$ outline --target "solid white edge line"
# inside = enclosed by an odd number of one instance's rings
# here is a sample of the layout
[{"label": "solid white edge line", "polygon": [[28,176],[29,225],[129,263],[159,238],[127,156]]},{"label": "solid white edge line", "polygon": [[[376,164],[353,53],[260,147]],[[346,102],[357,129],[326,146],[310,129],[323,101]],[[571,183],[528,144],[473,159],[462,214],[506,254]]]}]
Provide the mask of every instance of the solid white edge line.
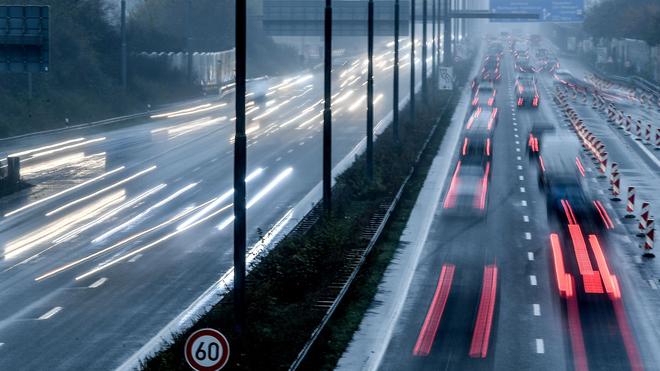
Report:
[{"label": "solid white edge line", "polygon": [[536,352],[537,354],[541,354],[545,353],[544,344],[544,340],[540,338],[536,338],[538,339],[535,339],[536,347]]}]

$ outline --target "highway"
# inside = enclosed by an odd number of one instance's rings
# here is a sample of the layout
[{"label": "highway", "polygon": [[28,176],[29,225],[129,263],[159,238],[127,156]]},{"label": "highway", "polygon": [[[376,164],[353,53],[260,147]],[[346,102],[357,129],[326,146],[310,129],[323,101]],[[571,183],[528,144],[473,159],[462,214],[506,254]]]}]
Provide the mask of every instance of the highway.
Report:
[{"label": "highway", "polygon": [[[118,367],[228,272],[232,264],[233,101],[211,99],[144,120],[136,125],[85,128],[2,141],[3,152],[21,157],[23,178],[34,186],[0,200],[0,370],[56,370],[111,369]],[[261,232],[275,239],[298,220],[316,199],[308,197],[321,180],[322,73],[316,70],[273,79],[263,100],[248,90],[248,241],[254,255],[266,247],[257,243]],[[365,135],[366,99],[366,54],[337,71],[333,91],[333,165],[337,165],[356,148]],[[379,122],[392,111],[392,46],[380,42],[375,51],[375,123]],[[409,92],[409,40],[402,40],[400,97],[405,101]],[[422,63],[418,59],[418,82]],[[422,55],[419,40],[416,55]]]},{"label": "highway", "polygon": [[[492,159],[484,177],[486,204],[480,216],[477,204],[461,208],[452,206],[462,185],[460,162],[465,166],[465,145],[461,134],[445,182],[431,182],[429,187],[437,187],[440,197],[427,234],[413,222],[415,209],[408,228],[422,233],[421,237],[411,236],[400,246],[405,249],[386,273],[376,298],[338,366],[338,370],[372,369],[385,370],[658,370],[657,352],[660,330],[657,319],[659,265],[653,260],[643,259],[634,219],[625,219],[625,203],[612,201],[607,178],[600,174],[586,151],[578,155],[585,172],[586,194],[593,211],[592,216],[578,214],[577,220],[569,204],[564,212],[552,212],[538,178],[544,164],[529,154],[528,137],[534,126],[546,126],[566,141],[566,149],[578,138],[565,119],[562,108],[552,100],[557,92],[567,88],[546,72],[535,73],[540,99],[539,108],[517,107],[513,56],[507,47],[501,61],[502,80],[496,83],[498,118],[492,138]],[[606,145],[611,161],[618,161],[626,185],[636,186],[657,212],[660,166],[654,146],[635,139],[610,124],[604,111],[592,106],[594,91],[630,114],[656,126],[660,115],[654,105],[641,101],[625,88],[600,83],[585,66],[568,56],[561,56],[561,68],[569,71],[591,92],[568,101],[590,129]],[[468,115],[453,118],[467,131],[473,123],[468,119]],[[407,284],[409,260],[415,253],[419,254]],[[403,299],[399,312],[396,304],[383,302]],[[425,200],[417,200],[423,217]],[[420,250],[406,251],[418,241]],[[464,94],[469,98],[473,93],[467,86]],[[428,203],[433,197],[421,190]],[[441,147],[438,158],[447,159]],[[554,48],[546,39],[545,47]]]}]

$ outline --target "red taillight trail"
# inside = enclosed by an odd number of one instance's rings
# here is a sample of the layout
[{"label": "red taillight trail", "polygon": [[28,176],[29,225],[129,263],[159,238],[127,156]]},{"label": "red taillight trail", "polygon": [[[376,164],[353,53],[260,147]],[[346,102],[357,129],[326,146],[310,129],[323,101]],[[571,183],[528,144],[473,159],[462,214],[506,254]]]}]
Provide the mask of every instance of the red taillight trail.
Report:
[{"label": "red taillight trail", "polygon": [[442,268],[434,296],[421,330],[413,350],[413,355],[418,356],[426,356],[429,354],[438,329],[451,288],[455,269],[455,266],[451,264],[444,264]]},{"label": "red taillight trail", "polygon": [[484,273],[481,296],[478,312],[469,353],[469,356],[473,358],[485,358],[487,354],[494,310],[496,300],[497,280],[497,265],[489,265],[484,268]]}]

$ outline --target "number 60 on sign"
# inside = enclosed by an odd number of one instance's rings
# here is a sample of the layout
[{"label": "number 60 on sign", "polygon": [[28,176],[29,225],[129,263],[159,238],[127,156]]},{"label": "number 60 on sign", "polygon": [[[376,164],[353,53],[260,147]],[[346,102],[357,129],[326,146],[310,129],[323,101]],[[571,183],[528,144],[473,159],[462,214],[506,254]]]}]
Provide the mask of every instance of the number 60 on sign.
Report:
[{"label": "number 60 on sign", "polygon": [[228,342],[224,335],[215,329],[205,328],[196,331],[190,335],[185,344],[185,358],[188,364],[194,369],[198,371],[216,371],[222,369],[228,362],[230,351]]}]

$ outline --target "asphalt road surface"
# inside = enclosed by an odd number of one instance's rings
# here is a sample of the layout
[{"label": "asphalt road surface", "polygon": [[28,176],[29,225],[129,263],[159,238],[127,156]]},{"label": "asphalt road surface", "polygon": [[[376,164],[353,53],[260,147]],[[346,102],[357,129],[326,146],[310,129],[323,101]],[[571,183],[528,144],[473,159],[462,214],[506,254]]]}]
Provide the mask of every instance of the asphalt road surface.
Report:
[{"label": "asphalt road surface", "polygon": [[[0,201],[0,370],[50,370],[111,369],[120,365],[232,267],[232,253],[233,104],[232,100],[197,102],[164,116],[147,119],[142,123],[125,128],[90,128],[4,141],[2,151],[21,156],[24,179],[35,186]],[[258,241],[258,229],[267,232],[291,215],[291,210],[321,181],[323,76],[318,70],[272,80],[265,98],[248,95],[248,233],[250,246]],[[366,110],[366,56],[360,57],[335,73],[333,112],[333,165],[349,154],[364,137]],[[375,119],[377,123],[392,110],[391,49],[384,44],[376,47],[375,74]],[[403,102],[409,91],[409,46],[402,40],[400,96]],[[421,63],[418,59],[417,74],[420,79]]]},{"label": "asphalt road surface", "polygon": [[[598,201],[603,213],[598,213],[594,202],[591,216],[574,216],[569,207],[563,212],[555,212],[550,208],[538,181],[541,169],[538,160],[529,157],[527,142],[531,128],[538,122],[553,128],[557,133],[576,140],[559,107],[552,102],[558,83],[549,72],[536,73],[541,102],[539,108],[516,107],[514,57],[506,50],[502,60],[502,80],[496,84],[499,120],[494,130],[487,205],[482,216],[439,206],[434,218],[400,314],[389,338],[385,339],[386,349],[379,365],[380,370],[626,370],[657,369],[656,357],[658,333],[653,304],[657,302],[657,264],[640,259],[639,240],[633,240],[635,222],[624,222],[622,204],[610,201],[607,180],[599,178],[596,168],[587,153],[581,151],[579,156],[585,168],[589,203]],[[627,183],[641,187],[647,200],[657,199],[657,152],[610,127],[602,113],[591,107],[592,95],[584,104],[581,98],[570,103],[606,143],[608,149],[626,169]],[[607,98],[635,115],[648,119],[657,118],[658,111],[618,91],[610,91]],[[590,71],[569,58],[567,65],[580,80]],[[441,202],[445,202],[455,181],[448,181]]]}]

